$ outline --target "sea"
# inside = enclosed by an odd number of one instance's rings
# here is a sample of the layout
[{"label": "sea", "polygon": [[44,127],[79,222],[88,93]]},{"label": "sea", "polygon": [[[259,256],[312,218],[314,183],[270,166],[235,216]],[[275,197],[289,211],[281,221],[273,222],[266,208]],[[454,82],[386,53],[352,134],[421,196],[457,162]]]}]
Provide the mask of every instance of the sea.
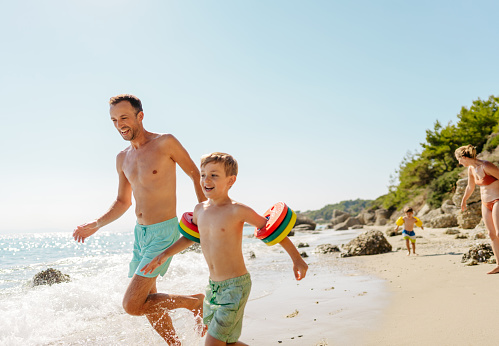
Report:
[{"label": "sea", "polygon": [[[123,311],[122,298],[130,280],[127,276],[133,241],[133,231],[107,231],[103,229],[86,240],[84,244],[75,242],[71,232],[51,232],[0,234],[0,345],[164,345],[163,341],[154,331],[145,317],[130,316]],[[301,243],[310,245],[299,250],[307,253],[306,261],[310,266],[309,277],[334,274],[335,296],[348,316],[357,316],[355,321],[342,317],[334,319],[334,327],[340,334],[343,322],[346,331],[355,323],[368,324],[380,316],[386,295],[383,282],[360,273],[353,274],[339,269],[329,268],[327,272],[319,266],[310,265],[321,261],[313,251],[317,245],[327,243],[335,245],[345,244],[363,231],[361,230],[337,231],[322,229],[316,232],[298,232],[291,238],[295,244]],[[292,274],[290,259],[280,246],[268,246],[251,235],[255,228],[245,226],[243,244],[247,267],[254,282],[248,305],[254,300],[282,289],[279,277]],[[208,280],[208,269],[200,252],[187,251],[175,256],[167,274],[157,281],[158,291],[174,294],[191,294],[203,292]],[[188,311],[179,308],[171,313],[174,325],[184,346],[202,345],[204,338],[194,332],[195,322]],[[49,268],[54,268],[71,277],[69,282],[51,285],[33,286],[33,275]],[[347,289],[365,293],[368,286],[369,292],[360,305],[354,301],[353,295],[341,296]],[[372,306],[369,314],[362,313],[366,307]],[[266,322],[262,321],[262,329]]]}]

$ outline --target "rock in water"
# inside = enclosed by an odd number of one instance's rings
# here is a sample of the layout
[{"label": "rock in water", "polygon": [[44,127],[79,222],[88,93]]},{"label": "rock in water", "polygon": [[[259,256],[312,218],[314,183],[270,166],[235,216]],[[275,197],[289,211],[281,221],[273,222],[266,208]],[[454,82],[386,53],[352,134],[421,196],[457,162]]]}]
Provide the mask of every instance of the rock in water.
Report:
[{"label": "rock in water", "polygon": [[355,238],[343,247],[344,253],[341,254],[342,257],[366,255],[371,255],[384,253],[392,251],[392,247],[390,243],[386,239],[381,231],[373,230],[368,230]]},{"label": "rock in water", "polygon": [[69,275],[65,274],[64,274],[58,270],[51,268],[50,268],[46,270],[38,273],[34,276],[33,281],[34,286],[43,285],[51,285],[56,283],[67,282],[71,281]]}]

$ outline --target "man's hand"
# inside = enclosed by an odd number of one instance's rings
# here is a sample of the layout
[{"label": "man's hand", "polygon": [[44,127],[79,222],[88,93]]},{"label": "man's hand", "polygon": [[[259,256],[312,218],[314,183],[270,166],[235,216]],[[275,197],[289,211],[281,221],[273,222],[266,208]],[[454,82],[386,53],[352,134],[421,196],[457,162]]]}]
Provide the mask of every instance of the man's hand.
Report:
[{"label": "man's hand", "polygon": [[74,230],[73,235],[75,241],[83,243],[85,239],[95,233],[101,227],[98,227],[96,219],[95,221],[88,223],[83,224],[79,226]]},{"label": "man's hand", "polygon": [[168,257],[165,256],[164,252],[157,256],[149,263],[140,270],[142,272],[144,272],[144,274],[148,274],[151,273],[160,266],[166,261]]}]

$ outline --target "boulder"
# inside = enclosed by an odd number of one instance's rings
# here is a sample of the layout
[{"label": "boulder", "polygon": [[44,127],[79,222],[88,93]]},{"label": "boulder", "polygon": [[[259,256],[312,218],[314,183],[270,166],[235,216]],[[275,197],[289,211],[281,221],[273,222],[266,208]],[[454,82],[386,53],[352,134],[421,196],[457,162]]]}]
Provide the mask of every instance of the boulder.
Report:
[{"label": "boulder", "polygon": [[474,203],[468,204],[466,211],[460,211],[457,216],[457,220],[460,227],[464,229],[472,229],[476,227],[480,222],[482,217],[481,212],[481,202]]},{"label": "boulder", "polygon": [[333,210],[332,219],[333,219],[342,215],[349,215],[348,213],[340,210],[335,209]]},{"label": "boulder", "polygon": [[[459,179],[456,184],[456,190],[453,197],[452,198],[453,203],[457,206],[461,207],[461,202],[467,186],[468,180],[468,178],[462,178],[464,179]],[[474,203],[479,201],[481,200],[480,191],[480,190],[477,186],[474,191],[467,201],[468,204]]]},{"label": "boulder", "polygon": [[470,247],[469,251],[467,253],[463,254],[462,261],[463,263],[469,261],[474,260],[478,262],[487,262],[490,258],[494,256],[491,245],[487,243],[479,243]]},{"label": "boulder", "polygon": [[295,225],[293,228],[294,231],[311,231],[315,230],[315,227],[311,225],[307,224],[301,224],[297,226]]},{"label": "boulder", "polygon": [[427,204],[425,204],[419,211],[416,215],[417,217],[421,218],[427,214],[431,209],[431,207]]},{"label": "boulder", "polygon": [[357,226],[362,226],[362,224],[359,218],[360,217],[349,217],[347,220],[341,223],[334,226],[333,225],[333,229],[338,230],[347,230],[352,227]]},{"label": "boulder", "polygon": [[453,202],[452,200],[447,200],[443,202],[441,207],[442,211],[446,214],[452,214],[456,215],[459,213],[460,209],[460,207],[456,206]]},{"label": "boulder", "polygon": [[370,210],[363,210],[359,215],[360,220],[361,220],[364,225],[374,225],[374,223],[376,219],[376,215],[374,211]]},{"label": "boulder", "polygon": [[35,275],[33,279],[33,284],[34,286],[43,285],[50,285],[58,283],[67,282],[71,281],[69,275],[63,273],[56,269],[51,268],[47,268],[49,269],[40,272]]},{"label": "boulder", "polygon": [[330,222],[331,227],[328,228],[334,228],[331,226],[333,226],[343,222],[347,220],[350,216],[350,215],[345,213],[345,214],[335,217],[333,217],[330,221]]},{"label": "boulder", "polygon": [[444,234],[451,235],[455,235],[460,233],[460,231],[456,229],[447,229],[444,233]]},{"label": "boulder", "polygon": [[397,232],[394,227],[388,227],[385,232],[386,235],[391,237],[399,235],[403,234],[402,233],[402,227],[399,227],[399,229]]},{"label": "boulder", "polygon": [[338,246],[330,244],[321,244],[316,247],[315,252],[321,254],[325,254],[337,252],[340,252],[340,250],[338,247]]},{"label": "boulder", "polygon": [[421,220],[425,223],[430,223],[431,221],[432,220],[437,217],[443,215],[443,212],[441,208],[436,208],[438,209],[431,210],[421,217]]},{"label": "boulder", "polygon": [[441,228],[454,227],[458,226],[458,223],[456,215],[452,214],[443,214],[431,219],[428,223],[429,227],[436,228]]},{"label": "boulder", "polygon": [[302,214],[298,214],[297,217],[295,225],[295,229],[297,225],[298,226],[304,225],[308,227],[307,230],[315,230],[317,224],[310,218]]},{"label": "boulder", "polygon": [[374,224],[378,226],[382,226],[387,224],[392,212],[386,209],[378,209],[376,210],[375,211],[375,220]]},{"label": "boulder", "polygon": [[366,255],[371,255],[384,253],[392,251],[392,246],[383,235],[382,231],[374,230],[369,230],[364,232],[352,240],[347,244],[343,248],[344,252],[340,255],[344,257]]}]

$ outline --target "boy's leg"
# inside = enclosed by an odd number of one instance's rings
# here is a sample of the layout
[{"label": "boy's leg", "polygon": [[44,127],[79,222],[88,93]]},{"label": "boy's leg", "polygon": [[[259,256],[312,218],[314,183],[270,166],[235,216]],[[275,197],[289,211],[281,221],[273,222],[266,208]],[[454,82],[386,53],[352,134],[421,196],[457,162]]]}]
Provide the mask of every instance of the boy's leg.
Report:
[{"label": "boy's leg", "polygon": [[196,318],[202,316],[202,305],[204,294],[199,294],[187,296],[181,295],[173,295],[157,293],[156,286],[156,277],[150,278],[134,275],[128,287],[123,300],[123,307],[128,314],[137,316],[146,315],[152,326],[169,345],[180,345],[180,342],[175,332],[171,319],[168,314],[168,310],[180,308],[185,308],[191,310]]},{"label": "boy's leg", "polygon": [[408,238],[406,240],[406,245],[408,253],[406,254],[409,256],[411,252],[410,246],[410,242]]},{"label": "boy's leg", "polygon": [[240,341],[238,341],[234,343],[227,343],[222,341],[215,338],[209,334],[208,333],[206,338],[205,345],[206,346],[223,346],[227,345],[242,346],[248,346],[248,345]]},{"label": "boy's leg", "polygon": [[416,246],[416,242],[414,240],[412,243],[413,254],[417,255],[416,254],[415,250]]},{"label": "boy's leg", "polygon": [[499,273],[499,257],[498,259],[499,251],[499,236],[498,232],[499,226],[499,203],[494,203],[492,211],[491,211],[482,203],[482,214],[486,228],[487,228],[491,242],[492,249],[496,259],[497,266],[486,274],[494,274]]}]

